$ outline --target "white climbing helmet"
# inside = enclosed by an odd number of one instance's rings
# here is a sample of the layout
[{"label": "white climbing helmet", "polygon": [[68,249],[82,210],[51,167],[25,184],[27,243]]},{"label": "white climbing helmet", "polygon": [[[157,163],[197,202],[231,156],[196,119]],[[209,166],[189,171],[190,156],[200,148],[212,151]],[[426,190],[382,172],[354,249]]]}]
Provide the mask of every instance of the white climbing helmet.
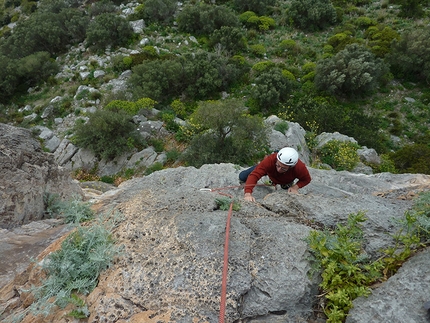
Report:
[{"label": "white climbing helmet", "polygon": [[278,152],[277,157],[277,159],[283,164],[291,167],[296,165],[298,161],[298,153],[294,148],[286,147],[287,148],[283,148]]}]

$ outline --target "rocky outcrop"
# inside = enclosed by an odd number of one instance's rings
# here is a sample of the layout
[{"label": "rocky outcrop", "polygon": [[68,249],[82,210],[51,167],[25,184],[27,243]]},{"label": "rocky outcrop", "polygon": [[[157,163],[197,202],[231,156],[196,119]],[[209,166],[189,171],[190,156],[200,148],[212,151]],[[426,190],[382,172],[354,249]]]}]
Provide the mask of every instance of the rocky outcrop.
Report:
[{"label": "rocky outcrop", "polygon": [[[243,191],[238,182],[238,175],[241,169],[231,164],[203,165],[199,170],[192,167],[182,167],[155,172],[148,176],[123,182],[120,186],[93,198],[94,208],[101,212],[111,212],[114,207],[124,215],[124,221],[112,232],[117,242],[123,246],[123,250],[113,266],[101,275],[97,287],[86,299],[91,315],[86,322],[160,322],[167,323],[218,322],[227,211],[219,210],[216,201],[227,194],[240,201],[241,209],[233,212],[230,231],[227,300],[225,322],[272,323],[314,322],[313,310],[318,303],[318,275],[311,275],[311,266],[305,238],[310,230],[333,226],[345,222],[349,214],[364,211],[368,220],[364,221],[365,251],[373,257],[377,257],[379,250],[392,244],[391,236],[398,228],[396,223],[412,205],[412,198],[421,191],[430,189],[430,176],[415,174],[394,175],[388,173],[372,175],[357,174],[327,170],[310,169],[313,181],[296,195],[290,195],[284,190],[262,185],[257,187],[254,193],[258,203],[243,202]],[[418,307],[429,299],[425,296],[430,294],[429,285],[425,277],[430,264],[430,258],[424,253],[409,260],[400,271],[381,286],[375,288],[371,298],[357,299],[357,312],[351,311],[350,322],[387,322],[385,310],[389,309],[389,318],[403,318],[406,313],[415,313],[407,323],[425,323],[426,313]],[[5,310],[1,320],[27,306],[24,292],[34,274],[30,272],[0,290],[0,304]],[[41,319],[36,322],[67,322],[61,311]],[[368,308],[367,302],[372,302],[372,319],[362,313]],[[35,322],[28,317],[22,322]]]},{"label": "rocky outcrop", "polygon": [[58,194],[62,199],[71,198],[76,195],[82,195],[82,191],[79,185],[71,179],[69,172],[59,167],[55,161],[53,155],[43,151],[39,142],[34,138],[29,130],[0,123],[0,227],[5,228],[11,227],[31,221],[43,219],[45,215],[45,205],[44,198],[48,195]]}]

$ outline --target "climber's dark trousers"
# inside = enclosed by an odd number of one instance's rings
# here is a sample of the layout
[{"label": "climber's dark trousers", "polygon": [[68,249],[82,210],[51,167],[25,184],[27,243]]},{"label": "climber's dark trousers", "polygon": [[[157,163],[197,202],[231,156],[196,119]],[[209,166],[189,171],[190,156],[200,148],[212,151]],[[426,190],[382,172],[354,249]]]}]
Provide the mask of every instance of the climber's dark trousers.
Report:
[{"label": "climber's dark trousers", "polygon": [[241,172],[240,172],[239,176],[239,180],[243,182],[247,182],[246,181],[250,173],[255,169],[257,165],[255,165],[251,167]]}]

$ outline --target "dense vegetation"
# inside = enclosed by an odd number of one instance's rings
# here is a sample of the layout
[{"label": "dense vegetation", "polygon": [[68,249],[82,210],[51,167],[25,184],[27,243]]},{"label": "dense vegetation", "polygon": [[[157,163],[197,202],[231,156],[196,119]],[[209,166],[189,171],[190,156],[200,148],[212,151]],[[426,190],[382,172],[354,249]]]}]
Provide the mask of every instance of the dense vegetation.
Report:
[{"label": "dense vegetation", "polygon": [[[174,117],[191,120],[206,106],[216,110],[224,105],[218,102],[223,92],[247,110],[241,110],[241,119],[229,120],[233,115],[224,113],[221,124],[232,122],[232,129],[255,127],[258,134],[257,119],[274,113],[285,120],[297,122],[311,134],[336,131],[355,138],[360,145],[376,149],[393,167],[389,169],[396,172],[429,172],[430,138],[430,91],[428,84],[430,73],[430,29],[427,3],[417,1],[375,1],[367,0],[346,2],[339,0],[260,0],[188,1],[178,7],[178,2],[171,0],[143,0],[126,15],[119,15],[121,0],[96,2],[88,5],[79,1],[44,0],[39,2],[3,0],[0,10],[0,121],[29,126],[39,123],[52,124],[52,119],[37,118],[30,124],[23,120],[28,113],[21,108],[29,103],[39,115],[51,98],[60,95],[64,100],[53,109],[63,116],[69,113],[80,114],[80,109],[71,103],[78,84],[90,85],[96,88],[130,68],[133,72],[128,84],[132,98],[123,93],[112,94],[107,91],[99,94],[102,107],[113,101],[136,102],[144,98],[153,100],[170,130],[176,133],[176,139],[191,147],[182,160],[195,165],[223,160],[239,163],[253,162],[265,152],[264,139],[256,150],[245,141],[241,150],[238,145],[242,138],[236,129],[229,137],[203,122],[195,127],[195,139],[186,134],[190,131],[173,124]],[[129,147],[144,145],[128,127],[126,116],[110,108],[89,118],[95,125],[90,132],[92,140],[83,138],[88,135],[78,126],[75,142],[93,149],[99,156],[112,157],[121,152],[118,140],[97,141],[97,130],[109,134],[106,125],[118,124],[125,128],[122,140]],[[82,81],[77,70],[72,77],[58,78],[54,77],[71,46],[82,46],[86,49],[76,57],[77,62],[89,55],[104,55],[107,48],[111,52],[122,46],[137,49],[138,53],[112,55],[111,65],[103,67],[107,74],[101,80],[91,76]],[[145,18],[146,27],[141,35],[134,33],[128,22]],[[93,60],[89,67],[92,72],[99,67]],[[206,157],[202,159],[192,158],[193,154]],[[29,86],[37,91],[27,93]],[[17,23],[13,30],[9,27],[11,23]],[[220,146],[232,148],[220,150]]]}]

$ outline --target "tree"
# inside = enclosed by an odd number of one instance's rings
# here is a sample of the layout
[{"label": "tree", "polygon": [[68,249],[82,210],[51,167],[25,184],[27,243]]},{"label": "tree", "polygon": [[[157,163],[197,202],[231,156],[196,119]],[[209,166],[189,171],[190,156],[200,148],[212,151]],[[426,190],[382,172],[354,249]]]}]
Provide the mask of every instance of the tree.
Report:
[{"label": "tree", "polygon": [[108,46],[116,47],[124,45],[130,40],[133,34],[133,30],[132,28],[125,18],[112,13],[104,13],[97,16],[92,20],[88,27],[86,34],[89,47],[95,50],[104,50]]},{"label": "tree", "polygon": [[342,96],[360,96],[375,89],[380,83],[388,71],[386,64],[367,49],[357,44],[351,44],[339,52],[334,56],[318,62],[315,73],[315,85],[318,90],[325,91],[331,94]]},{"label": "tree", "polygon": [[397,170],[401,173],[415,173],[430,174],[430,148],[428,144],[411,144],[403,147],[397,151],[390,154],[390,159],[393,160],[395,166]]},{"label": "tree", "polygon": [[199,102],[198,108],[192,115],[189,120],[190,124],[198,131],[193,137],[188,148],[182,157],[187,163],[196,167],[211,163],[226,163],[228,162],[242,164],[253,163],[263,156],[266,151],[268,143],[268,135],[267,130],[261,117],[247,115],[246,110],[241,101],[232,98],[231,100]]},{"label": "tree", "polygon": [[233,11],[225,6],[209,5],[204,3],[200,3],[197,5],[186,5],[177,17],[179,31],[200,35],[209,35],[223,26],[239,27],[239,19]]},{"label": "tree", "polygon": [[74,134],[72,141],[76,146],[91,150],[97,157],[108,160],[112,159],[136,147],[142,148],[144,144],[143,138],[137,130],[135,125],[132,121],[132,116],[124,111],[98,110],[90,115],[89,119],[86,123],[82,122],[76,124],[74,128]]},{"label": "tree", "polygon": [[246,44],[246,39],[244,34],[242,30],[236,27],[223,26],[219,29],[215,30],[212,34],[210,38],[210,45],[215,48],[219,45],[221,49],[233,54],[238,53],[246,49],[247,45]]},{"label": "tree", "polygon": [[288,14],[296,26],[302,29],[307,30],[322,30],[336,23],[336,11],[332,4],[330,0],[293,0],[289,9]]},{"label": "tree", "polygon": [[276,108],[279,104],[279,103],[286,100],[292,88],[291,82],[288,78],[284,76],[280,68],[275,67],[264,71],[255,78],[255,85],[251,92],[251,96],[257,104],[260,110],[266,112],[271,110],[269,109]]},{"label": "tree", "polygon": [[174,15],[177,9],[177,0],[148,0],[144,2],[143,14],[143,18],[151,22],[169,23],[174,20]]},{"label": "tree", "polygon": [[416,29],[402,34],[400,40],[393,43],[391,53],[387,55],[387,60],[391,66],[391,70],[395,76],[412,81],[419,81],[421,82],[430,80],[430,26],[422,29]]}]

